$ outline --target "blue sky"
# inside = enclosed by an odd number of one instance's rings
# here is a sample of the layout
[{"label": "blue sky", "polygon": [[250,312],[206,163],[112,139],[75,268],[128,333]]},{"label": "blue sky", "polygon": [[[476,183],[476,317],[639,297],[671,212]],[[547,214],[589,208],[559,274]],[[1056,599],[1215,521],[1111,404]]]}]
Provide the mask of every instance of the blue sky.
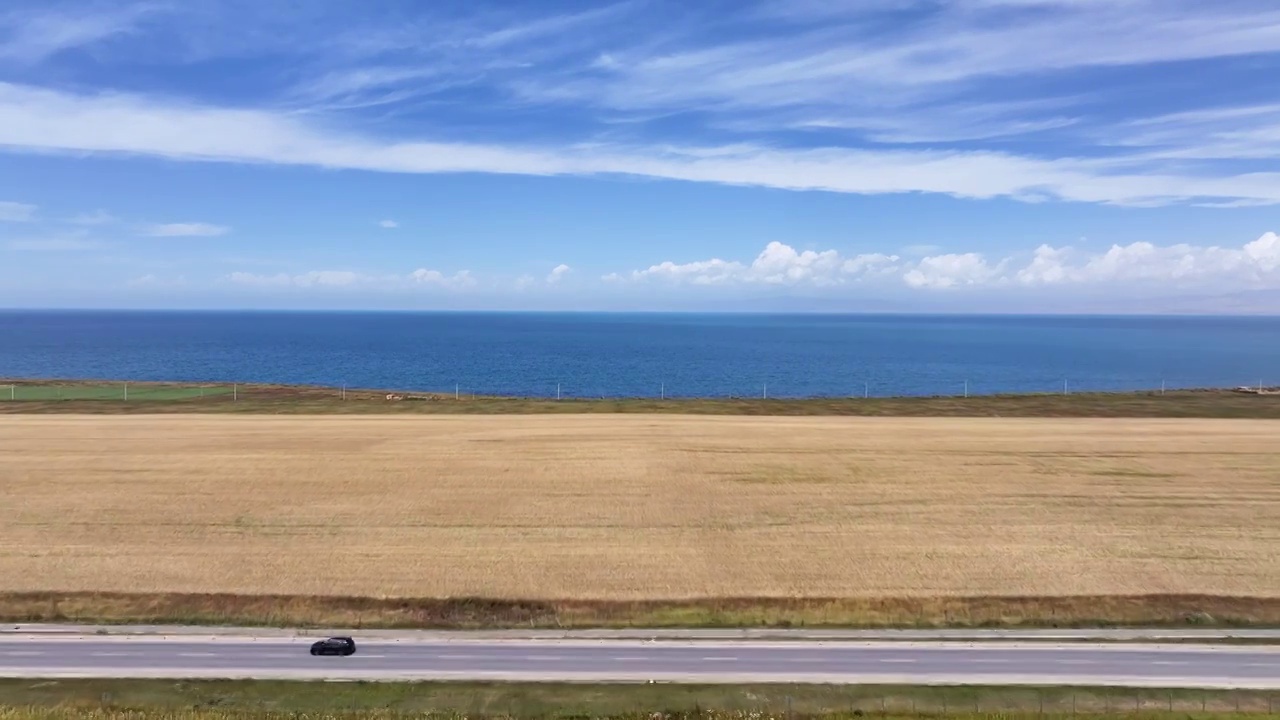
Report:
[{"label": "blue sky", "polygon": [[497,2],[391,0],[7,0],[0,9],[0,307],[1022,311],[1049,312],[1280,312],[1280,6],[1268,0],[668,0]]}]

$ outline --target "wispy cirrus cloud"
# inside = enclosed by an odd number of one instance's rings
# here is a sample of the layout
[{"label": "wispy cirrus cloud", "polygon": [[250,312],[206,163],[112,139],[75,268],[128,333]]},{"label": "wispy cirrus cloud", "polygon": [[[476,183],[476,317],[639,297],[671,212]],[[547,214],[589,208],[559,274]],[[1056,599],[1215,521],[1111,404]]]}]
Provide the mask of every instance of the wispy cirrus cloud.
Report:
[{"label": "wispy cirrus cloud", "polygon": [[78,214],[66,219],[66,223],[83,226],[99,226],[112,224],[118,221],[116,217],[102,210],[98,210],[93,212]]},{"label": "wispy cirrus cloud", "polygon": [[86,236],[77,234],[37,237],[27,237],[10,240],[4,244],[8,250],[27,252],[72,252],[93,249],[100,247],[99,242]]},{"label": "wispy cirrus cloud", "polygon": [[37,206],[30,204],[11,201],[0,201],[0,221],[7,222],[28,222],[34,219]]},{"label": "wispy cirrus cloud", "polygon": [[339,288],[355,286],[365,278],[361,274],[351,271],[319,270],[293,275],[285,273],[269,274],[271,275],[243,272],[232,272],[225,279],[233,284],[261,288],[281,288],[296,287],[300,288],[319,287]]},{"label": "wispy cirrus cloud", "polygon": [[[826,147],[794,150],[753,144],[713,147],[578,144],[559,146],[486,145],[456,142],[386,140],[332,130],[288,114],[185,104],[170,104],[141,96],[117,94],[80,95],[0,83],[0,145],[31,150],[142,154],[193,161],[269,163],[404,173],[474,172],[537,175],[634,175],[688,181],[866,194],[926,192],[973,198],[1053,199],[1121,204],[1155,205],[1191,199],[1280,203],[1280,172],[1197,174],[1144,159],[1040,158],[993,151],[929,151]],[[152,235],[221,235],[226,228],[200,223],[182,223],[152,227]]]},{"label": "wispy cirrus cloud", "polygon": [[219,225],[197,222],[155,224],[147,226],[142,230],[142,234],[151,237],[215,237],[224,235],[231,231],[229,227]]},{"label": "wispy cirrus cloud", "polygon": [[95,7],[61,7],[52,4],[37,12],[15,9],[0,12],[0,59],[23,63],[38,63],[66,50],[88,47],[115,38],[136,32],[140,24],[146,17],[163,9],[161,3],[137,2]]},{"label": "wispy cirrus cloud", "polygon": [[[353,0],[288,12],[264,3],[194,1],[175,5],[124,4],[116,13],[30,12],[5,15],[11,47],[64,20],[68,30],[48,33],[51,48],[89,44],[124,33],[155,41],[144,54],[152,60],[275,59],[281,64],[236,101],[105,89],[92,93],[0,81],[0,147],[5,151],[137,154],[200,162],[266,163],[407,173],[470,172],[539,175],[631,175],[694,182],[867,194],[924,192],[983,199],[1054,200],[1146,206],[1188,202],[1225,208],[1280,203],[1280,169],[1227,161],[1272,159],[1280,148],[1277,112],[1264,101],[1206,110],[1164,73],[1142,78],[1173,110],[1144,114],[1098,100],[1109,86],[1080,90],[1081,73],[1151,68],[1174,62],[1242,60],[1280,66],[1280,9],[1262,0],[1124,0],[914,0],[751,2],[730,14],[625,1],[564,13],[475,4],[455,13],[425,6],[372,16]],[[481,140],[474,129],[500,127],[500,139]],[[513,109],[540,122],[505,123]],[[388,104],[408,122],[386,122]],[[450,92],[466,86],[465,102]],[[51,55],[24,51],[34,61]]]},{"label": "wispy cirrus cloud", "polygon": [[223,280],[234,285],[263,289],[350,289],[405,290],[424,287],[455,290],[474,287],[478,282],[469,271],[464,270],[449,274],[426,268],[420,268],[406,274],[396,275],[368,273],[348,270],[317,270],[294,274],[282,272],[273,274],[266,274],[237,271],[224,276]]}]

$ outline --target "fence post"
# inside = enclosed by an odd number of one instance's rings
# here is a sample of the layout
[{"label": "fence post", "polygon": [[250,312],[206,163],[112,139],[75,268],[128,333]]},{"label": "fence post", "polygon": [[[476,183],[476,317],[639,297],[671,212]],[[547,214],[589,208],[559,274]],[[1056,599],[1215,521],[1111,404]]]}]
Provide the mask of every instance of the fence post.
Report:
[{"label": "fence post", "polygon": [[10,400],[16,400],[16,384],[10,384]]},{"label": "fence post", "polygon": [[233,401],[238,401],[238,384],[233,383]]},{"label": "fence post", "polygon": [[126,382],[123,387],[123,400],[128,402],[128,383]]},{"label": "fence post", "polygon": [[665,400],[665,383],[663,382],[664,383],[660,383],[660,399]]},{"label": "fence post", "polygon": [[967,380],[965,380],[964,383],[964,397],[967,398],[969,397],[969,384]]}]

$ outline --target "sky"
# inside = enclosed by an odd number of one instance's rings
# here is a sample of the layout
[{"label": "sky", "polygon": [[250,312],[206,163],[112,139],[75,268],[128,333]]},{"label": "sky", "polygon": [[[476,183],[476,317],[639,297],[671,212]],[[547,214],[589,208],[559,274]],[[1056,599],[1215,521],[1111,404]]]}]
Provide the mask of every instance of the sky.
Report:
[{"label": "sky", "polygon": [[1280,6],[1272,0],[649,0],[439,0],[8,0],[0,5],[0,308],[177,308],[1202,313],[1280,313]]}]

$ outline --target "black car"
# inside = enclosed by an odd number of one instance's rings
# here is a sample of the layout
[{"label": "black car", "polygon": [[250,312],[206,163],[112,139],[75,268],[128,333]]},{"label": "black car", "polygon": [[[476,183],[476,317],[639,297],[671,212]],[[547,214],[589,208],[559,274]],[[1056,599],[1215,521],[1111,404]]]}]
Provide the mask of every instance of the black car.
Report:
[{"label": "black car", "polygon": [[356,646],[353,639],[349,637],[331,637],[317,641],[311,645],[310,654],[314,656],[321,655],[331,655],[348,656],[353,655],[356,651]]}]

